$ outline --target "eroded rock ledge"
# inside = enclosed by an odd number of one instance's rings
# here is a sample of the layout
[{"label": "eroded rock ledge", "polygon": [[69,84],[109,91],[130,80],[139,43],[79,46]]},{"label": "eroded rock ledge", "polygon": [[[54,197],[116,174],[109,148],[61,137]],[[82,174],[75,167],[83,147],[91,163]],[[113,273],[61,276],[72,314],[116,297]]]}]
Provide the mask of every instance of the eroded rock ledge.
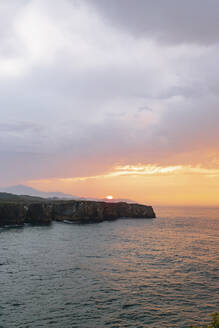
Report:
[{"label": "eroded rock ledge", "polygon": [[92,222],[101,222],[107,220],[114,220],[120,218],[155,218],[155,214],[153,208],[149,206],[137,204],[130,204],[122,202],[118,203],[113,203],[90,201],[50,201],[52,202],[44,201],[46,202],[26,203],[0,203],[0,226],[11,225],[23,225],[24,223],[39,224],[49,224],[52,220],[57,221],[65,221],[85,223]]}]

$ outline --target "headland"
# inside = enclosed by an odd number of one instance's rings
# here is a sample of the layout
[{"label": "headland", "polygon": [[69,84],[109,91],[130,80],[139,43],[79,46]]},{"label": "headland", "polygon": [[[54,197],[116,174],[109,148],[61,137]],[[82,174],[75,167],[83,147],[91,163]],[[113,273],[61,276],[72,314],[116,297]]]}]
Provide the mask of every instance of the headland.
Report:
[{"label": "headland", "polygon": [[69,200],[56,200],[27,196],[21,196],[4,193],[0,193],[0,226],[24,225],[25,223],[36,224],[49,224],[53,221],[57,221],[81,223],[95,223],[110,220],[115,220],[121,218],[131,218],[148,219],[155,218],[156,216],[152,207],[150,206],[140,204],[128,203],[123,202],[113,203],[101,201]]}]

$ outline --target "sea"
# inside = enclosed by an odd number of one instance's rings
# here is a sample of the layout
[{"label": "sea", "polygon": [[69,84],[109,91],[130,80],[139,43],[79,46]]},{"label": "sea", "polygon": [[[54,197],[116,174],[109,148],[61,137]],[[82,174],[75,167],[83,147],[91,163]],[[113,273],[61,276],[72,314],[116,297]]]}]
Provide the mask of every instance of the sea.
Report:
[{"label": "sea", "polygon": [[210,314],[219,310],[219,208],[193,208],[155,207],[157,219],[123,219],[95,224],[71,224],[54,222],[49,226],[31,226],[7,228],[0,228],[0,328],[100,328],[146,327],[153,328],[188,328],[192,325],[208,322]]}]

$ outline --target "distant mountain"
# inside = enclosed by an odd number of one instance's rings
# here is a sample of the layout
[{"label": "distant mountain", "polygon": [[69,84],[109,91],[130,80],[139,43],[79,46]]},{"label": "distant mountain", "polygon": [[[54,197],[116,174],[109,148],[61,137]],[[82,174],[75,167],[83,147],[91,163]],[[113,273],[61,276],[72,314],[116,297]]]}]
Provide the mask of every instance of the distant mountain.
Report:
[{"label": "distant mountain", "polygon": [[28,186],[22,185],[17,185],[13,186],[0,188],[0,192],[4,192],[13,194],[18,195],[27,195],[36,197],[49,198],[69,199],[79,199],[81,198],[70,194],[66,194],[61,192],[44,192],[33,188]]}]

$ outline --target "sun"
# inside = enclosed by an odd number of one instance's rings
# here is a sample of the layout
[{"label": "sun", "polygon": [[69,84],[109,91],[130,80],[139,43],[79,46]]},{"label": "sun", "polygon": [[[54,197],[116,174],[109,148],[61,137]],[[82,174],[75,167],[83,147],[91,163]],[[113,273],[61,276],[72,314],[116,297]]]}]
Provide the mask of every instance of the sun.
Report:
[{"label": "sun", "polygon": [[106,197],[107,200],[112,200],[113,198],[113,196],[111,195],[109,195],[107,196]]}]

